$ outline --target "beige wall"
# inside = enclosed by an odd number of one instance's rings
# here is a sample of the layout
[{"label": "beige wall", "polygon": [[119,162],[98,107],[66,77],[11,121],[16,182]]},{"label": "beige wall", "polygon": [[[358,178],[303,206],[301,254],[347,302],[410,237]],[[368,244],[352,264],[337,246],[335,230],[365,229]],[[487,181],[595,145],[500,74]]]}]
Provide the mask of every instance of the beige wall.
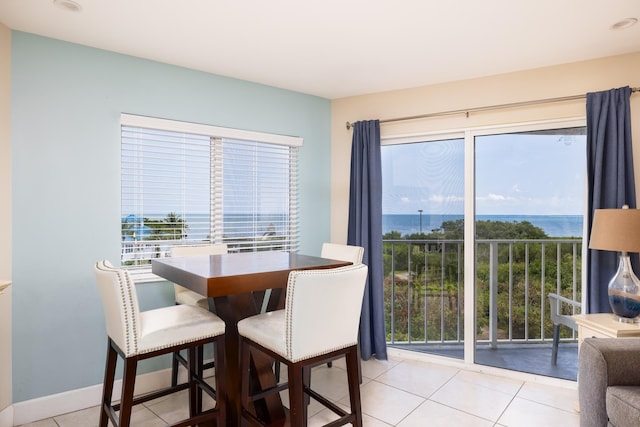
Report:
[{"label": "beige wall", "polygon": [[[10,80],[11,30],[0,23],[0,282],[11,279],[11,184],[10,119]],[[11,404],[11,385],[12,381],[11,366],[11,286],[0,297],[0,412]]]},{"label": "beige wall", "polygon": [[[346,242],[348,210],[350,154],[352,131],[346,129],[346,122],[375,119],[381,120],[432,113],[576,95],[625,86],[640,87],[640,53],[621,56],[462,81],[340,99],[332,101],[332,177],[331,242]],[[585,113],[585,100],[531,106],[529,107],[471,113],[468,118],[462,115],[381,124],[381,137],[443,130],[453,130],[486,125],[527,122],[545,119],[583,117]],[[636,187],[640,190],[640,92],[631,96],[632,138],[636,141],[634,153],[636,176]]]}]

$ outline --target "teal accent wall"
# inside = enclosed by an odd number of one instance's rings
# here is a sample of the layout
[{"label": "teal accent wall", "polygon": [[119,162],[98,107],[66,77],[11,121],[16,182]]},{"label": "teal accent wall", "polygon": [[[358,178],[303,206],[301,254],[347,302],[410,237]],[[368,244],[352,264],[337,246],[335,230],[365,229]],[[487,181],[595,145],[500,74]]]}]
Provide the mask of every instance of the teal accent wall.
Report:
[{"label": "teal accent wall", "polygon": [[[92,271],[93,262],[100,259],[119,260],[120,202],[120,113],[128,113],[256,131],[298,136],[305,139],[300,153],[301,229],[301,253],[319,255],[321,244],[330,238],[330,100],[317,97],[192,70],[14,31],[12,35],[11,81],[13,261],[13,403],[102,383],[107,341],[101,304]],[[146,283],[137,286],[143,310],[172,303],[172,289],[168,283]],[[140,367],[143,372],[169,366],[165,360],[159,363],[147,362]]]}]

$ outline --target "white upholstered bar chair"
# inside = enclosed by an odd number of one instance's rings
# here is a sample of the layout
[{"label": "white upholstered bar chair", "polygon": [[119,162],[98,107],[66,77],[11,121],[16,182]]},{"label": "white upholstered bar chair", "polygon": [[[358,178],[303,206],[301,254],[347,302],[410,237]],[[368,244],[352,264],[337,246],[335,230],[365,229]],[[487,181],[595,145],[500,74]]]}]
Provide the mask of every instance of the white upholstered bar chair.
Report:
[{"label": "white upholstered bar chair", "polygon": [[[364,252],[364,248],[359,246],[331,243],[324,242],[322,246],[320,256],[323,258],[351,262],[355,265],[362,263]],[[274,368],[277,380],[280,381],[280,364],[276,361]],[[332,367],[332,361],[326,362],[328,367]]]},{"label": "white upholstered bar chair", "polygon": [[[170,248],[170,257],[178,257],[204,255],[219,255],[228,253],[228,248],[226,244],[213,244],[209,245],[187,246],[174,246]],[[180,304],[195,305],[210,311],[209,299],[207,297],[190,290],[178,284],[174,283],[175,303]],[[172,367],[171,385],[176,385],[178,380],[178,367],[181,365],[186,368],[186,359],[177,352],[173,354]],[[204,364],[204,369],[209,369],[214,367],[215,361]]]},{"label": "white upholstered bar chair", "polygon": [[322,258],[332,259],[344,261],[349,261],[355,264],[361,264],[363,259],[364,252],[364,248],[359,246],[341,244],[331,243],[323,243],[321,254]]},{"label": "white upholstered bar chair", "polygon": [[[105,260],[95,263],[94,270],[103,304],[108,340],[107,354],[99,423],[99,427],[106,427],[109,419],[114,426],[129,427],[133,406],[160,397],[183,390],[189,389],[189,418],[178,424],[185,426],[216,420],[217,425],[224,425],[226,417],[226,402],[224,375],[218,375],[224,368],[224,343],[225,323],[214,314],[199,307],[187,305],[177,305],[140,312],[135,286],[127,270],[115,268]],[[176,386],[172,386],[134,397],[134,388],[138,361],[185,349],[188,354],[188,382]],[[222,362],[216,364],[216,391],[202,379],[202,349],[204,344],[214,341],[218,358]],[[112,398],[118,354],[124,361],[124,366],[120,404],[112,404]],[[215,400],[216,406],[203,412],[202,397],[203,390]]]},{"label": "white upholstered bar chair", "polygon": [[[228,248],[226,244],[214,244],[210,245],[188,246],[174,246],[170,248],[170,257],[177,257],[201,255],[218,255],[228,253]],[[174,284],[174,288],[176,304],[188,304],[201,306],[202,308],[209,309],[208,298],[177,284]]]},{"label": "white upholstered bar chair", "polygon": [[[323,243],[321,254],[321,258],[333,259],[352,262],[354,265],[362,263],[364,252],[364,248],[359,246],[331,243]],[[327,367],[332,367],[332,362],[331,361],[327,362]]]},{"label": "white upholstered bar chair", "polygon": [[[330,424],[336,426],[351,423],[355,426],[362,426],[357,343],[362,302],[368,269],[366,265],[360,264],[338,268],[328,269],[294,271],[289,274],[284,309],[252,316],[237,323],[240,337],[242,418],[253,423],[262,424],[253,411],[252,402],[287,387],[289,394],[289,426],[307,426],[307,409],[306,396],[313,398],[338,415],[339,419]],[[302,371],[329,358],[334,359],[343,355],[346,359],[350,406],[348,413],[312,389],[304,379]],[[250,388],[250,351],[261,351],[288,367],[288,381],[286,385],[281,385],[254,394]]]}]

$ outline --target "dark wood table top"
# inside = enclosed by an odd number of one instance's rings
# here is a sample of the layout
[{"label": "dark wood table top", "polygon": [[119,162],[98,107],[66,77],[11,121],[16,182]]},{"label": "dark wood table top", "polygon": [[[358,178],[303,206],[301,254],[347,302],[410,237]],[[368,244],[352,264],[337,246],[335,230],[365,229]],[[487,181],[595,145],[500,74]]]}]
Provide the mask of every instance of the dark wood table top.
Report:
[{"label": "dark wood table top", "polygon": [[231,254],[164,258],[152,260],[152,272],[157,275],[208,297],[214,297],[286,287],[288,276],[291,271],[311,269],[332,268],[349,265],[348,262],[286,252],[266,251],[256,252],[230,253]]}]

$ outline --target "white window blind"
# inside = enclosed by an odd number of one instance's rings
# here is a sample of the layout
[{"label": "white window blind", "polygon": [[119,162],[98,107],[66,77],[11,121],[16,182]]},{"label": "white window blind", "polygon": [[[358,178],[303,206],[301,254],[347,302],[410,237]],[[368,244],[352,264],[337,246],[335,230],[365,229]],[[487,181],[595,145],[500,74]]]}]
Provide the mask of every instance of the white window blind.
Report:
[{"label": "white window blind", "polygon": [[299,138],[243,131],[127,115],[123,115],[121,123],[121,217],[122,265],[149,272],[151,259],[167,256],[172,246],[226,243],[231,252],[267,250],[298,251],[298,190],[297,147],[302,143]]}]

